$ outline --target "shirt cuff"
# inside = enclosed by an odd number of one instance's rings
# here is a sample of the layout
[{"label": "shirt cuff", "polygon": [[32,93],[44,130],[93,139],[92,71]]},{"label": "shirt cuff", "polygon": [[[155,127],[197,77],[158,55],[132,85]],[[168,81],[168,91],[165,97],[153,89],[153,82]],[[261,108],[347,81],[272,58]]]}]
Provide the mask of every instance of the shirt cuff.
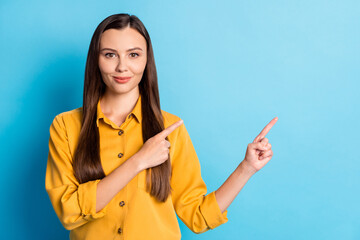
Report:
[{"label": "shirt cuff", "polygon": [[101,210],[98,212],[96,212],[96,201],[97,185],[100,180],[101,179],[96,179],[98,180],[89,181],[85,183],[80,184],[78,187],[78,196],[82,217],[86,220],[94,220],[102,217],[106,214],[107,206],[107,205]]},{"label": "shirt cuff", "polygon": [[227,214],[227,210],[226,210],[222,213],[217,202],[215,195],[215,191],[212,192],[206,196],[201,206],[200,205],[200,210],[206,222],[210,229],[213,229],[224,223],[228,222]]}]

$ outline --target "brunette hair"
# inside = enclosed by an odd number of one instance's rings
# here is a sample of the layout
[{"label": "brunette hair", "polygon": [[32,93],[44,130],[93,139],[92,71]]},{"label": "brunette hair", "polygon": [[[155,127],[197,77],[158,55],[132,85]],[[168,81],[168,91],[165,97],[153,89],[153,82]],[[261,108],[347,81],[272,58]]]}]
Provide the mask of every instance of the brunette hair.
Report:
[{"label": "brunette hair", "polygon": [[[163,117],[161,113],[157,76],[154,56],[150,37],[144,25],[136,16],[127,14],[115,14],[108,17],[101,22],[96,29],[92,37],[89,48],[86,65],[85,74],[83,98],[83,108],[82,125],[77,148],[74,156],[73,167],[75,176],[79,183],[84,183],[92,180],[101,179],[105,177],[100,158],[99,130],[96,124],[97,116],[97,104],[99,100],[105,92],[105,84],[102,79],[98,63],[100,47],[100,40],[103,32],[109,29],[122,29],[128,27],[135,29],[144,37],[147,43],[147,61],[143,75],[139,85],[139,92],[141,95],[142,117],[142,135],[144,144],[150,138],[164,130]],[[170,155],[168,160],[157,166],[147,169],[147,191],[159,201],[165,202],[172,190],[170,184],[171,172]]]}]

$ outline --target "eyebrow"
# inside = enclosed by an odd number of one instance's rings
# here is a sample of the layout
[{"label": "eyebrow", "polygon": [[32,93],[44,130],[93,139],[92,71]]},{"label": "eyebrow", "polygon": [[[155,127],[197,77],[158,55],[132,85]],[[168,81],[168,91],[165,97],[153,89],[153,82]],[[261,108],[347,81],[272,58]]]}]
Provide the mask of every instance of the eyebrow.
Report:
[{"label": "eyebrow", "polygon": [[[133,47],[135,48],[131,48],[127,50],[127,52],[135,50],[139,50],[144,51],[139,47]],[[104,48],[99,51],[102,51],[108,50],[111,51],[116,52],[116,50],[114,49],[108,48]]]}]

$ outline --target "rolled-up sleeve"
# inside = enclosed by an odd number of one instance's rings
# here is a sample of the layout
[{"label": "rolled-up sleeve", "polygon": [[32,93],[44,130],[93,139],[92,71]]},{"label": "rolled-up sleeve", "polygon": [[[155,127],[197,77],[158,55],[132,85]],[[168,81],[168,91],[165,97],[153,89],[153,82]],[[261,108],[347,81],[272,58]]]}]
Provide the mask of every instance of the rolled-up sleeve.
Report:
[{"label": "rolled-up sleeve", "polygon": [[187,226],[191,230],[196,233],[201,233],[211,229],[213,229],[228,221],[227,214],[227,209],[222,213],[215,197],[215,191],[206,195],[207,191],[207,188],[201,176],[201,170],[199,161],[191,140],[184,123],[176,130],[177,134],[172,141],[170,151],[172,151],[171,155],[172,171],[171,186],[173,190],[172,193],[172,198],[176,213],[179,217]]},{"label": "rolled-up sleeve", "polygon": [[45,187],[58,218],[66,229],[71,230],[85,224],[90,221],[103,217],[106,213],[107,206],[98,212],[96,212],[96,196],[97,184],[100,180],[89,181],[85,183],[79,184],[75,177],[73,172],[72,161],[68,140],[67,133],[62,115],[60,114],[55,117],[50,127],[49,150],[46,172],[45,183]]}]

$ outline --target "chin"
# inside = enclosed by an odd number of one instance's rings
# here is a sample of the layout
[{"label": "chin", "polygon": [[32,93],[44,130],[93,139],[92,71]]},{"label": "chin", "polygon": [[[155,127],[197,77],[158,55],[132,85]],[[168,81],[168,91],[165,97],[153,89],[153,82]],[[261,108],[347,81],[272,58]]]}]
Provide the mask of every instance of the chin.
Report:
[{"label": "chin", "polygon": [[120,87],[118,87],[114,89],[112,89],[112,92],[116,94],[125,94],[129,93],[133,91],[136,91],[134,90],[138,87],[133,87],[123,86],[119,88]]}]

